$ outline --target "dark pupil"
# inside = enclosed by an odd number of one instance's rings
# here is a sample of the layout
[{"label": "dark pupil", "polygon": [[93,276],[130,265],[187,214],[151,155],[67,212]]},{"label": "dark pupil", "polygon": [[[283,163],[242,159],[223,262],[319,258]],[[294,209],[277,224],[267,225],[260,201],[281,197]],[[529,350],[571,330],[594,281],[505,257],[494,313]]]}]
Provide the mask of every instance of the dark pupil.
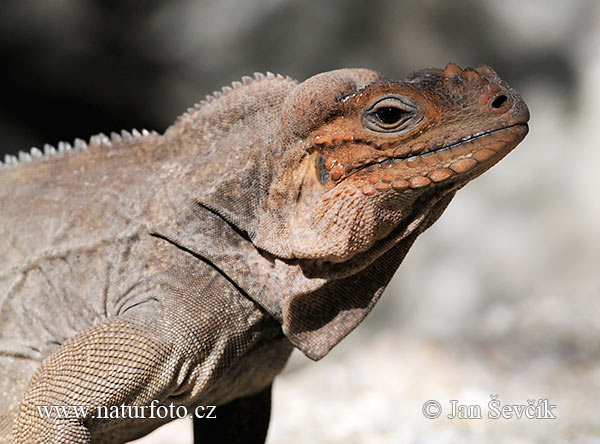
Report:
[{"label": "dark pupil", "polygon": [[375,113],[378,119],[383,123],[389,125],[393,124],[397,122],[404,117],[408,112],[404,110],[396,107],[381,107],[376,110]]}]

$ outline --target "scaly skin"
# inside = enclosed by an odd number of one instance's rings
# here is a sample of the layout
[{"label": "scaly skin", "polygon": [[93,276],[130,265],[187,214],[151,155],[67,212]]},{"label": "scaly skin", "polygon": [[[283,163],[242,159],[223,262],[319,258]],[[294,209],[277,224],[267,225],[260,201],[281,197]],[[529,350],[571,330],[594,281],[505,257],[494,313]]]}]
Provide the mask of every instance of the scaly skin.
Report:
[{"label": "scaly skin", "polygon": [[[527,132],[528,110],[521,98],[486,65],[467,70],[450,63],[445,69],[422,70],[397,83],[367,69],[344,69],[317,75],[301,83],[282,76],[258,74],[223,89],[184,114],[162,135],[147,132],[93,137],[89,145],[76,140],[75,150],[50,147],[12,158],[0,170],[0,341],[0,395],[0,441],[60,443],[117,443],[140,437],[168,420],[93,417],[95,407],[164,405],[217,405],[217,421],[194,420],[197,442],[262,442],[267,431],[271,381],[283,367],[293,345],[315,361],[323,357],[367,316],[418,235],[437,220],[457,190],[495,164],[521,141]],[[73,418],[40,418],[37,406],[90,406],[90,415]]]}]

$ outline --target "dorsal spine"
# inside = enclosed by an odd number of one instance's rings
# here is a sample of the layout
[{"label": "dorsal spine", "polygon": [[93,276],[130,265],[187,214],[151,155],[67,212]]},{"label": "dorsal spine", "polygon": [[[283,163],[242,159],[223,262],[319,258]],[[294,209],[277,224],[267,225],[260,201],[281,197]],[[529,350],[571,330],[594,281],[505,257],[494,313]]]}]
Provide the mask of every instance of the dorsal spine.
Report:
[{"label": "dorsal spine", "polygon": [[223,86],[220,91],[214,91],[211,95],[206,95],[204,99],[197,103],[192,107],[188,108],[186,112],[178,117],[174,125],[175,126],[181,122],[193,116],[197,111],[227,95],[246,86],[268,80],[288,81],[298,85],[298,81],[288,76],[284,76],[280,74],[274,74],[268,71],[265,74],[257,72],[253,73],[253,77],[247,76],[242,77],[241,81],[233,81],[231,85]]},{"label": "dorsal spine", "polygon": [[36,147],[32,147],[29,152],[20,151],[17,155],[6,154],[2,163],[0,160],[0,169],[33,161],[42,160],[54,157],[88,150],[91,148],[110,148],[122,141],[127,141],[148,136],[149,134],[158,134],[142,128],[141,132],[134,128],[132,131],[122,130],[120,134],[112,132],[110,138],[102,133],[97,134],[90,137],[89,142],[86,142],[82,139],[76,138],[72,144],[62,141],[58,143],[56,147],[49,144],[43,145],[43,151]]}]

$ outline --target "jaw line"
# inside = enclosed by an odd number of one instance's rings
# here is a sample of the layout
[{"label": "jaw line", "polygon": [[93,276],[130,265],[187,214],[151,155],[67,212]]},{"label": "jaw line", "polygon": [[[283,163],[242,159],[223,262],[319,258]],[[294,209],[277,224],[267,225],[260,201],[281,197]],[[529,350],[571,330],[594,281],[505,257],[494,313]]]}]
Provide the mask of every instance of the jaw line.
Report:
[{"label": "jaw line", "polygon": [[458,146],[462,145],[477,139],[481,139],[496,133],[504,131],[511,128],[523,126],[524,127],[529,127],[525,121],[521,123],[517,123],[492,130],[474,134],[466,137],[456,142],[431,149],[423,152],[419,154],[405,157],[389,157],[384,160],[374,162],[362,165],[354,169],[348,174],[343,177],[336,185],[337,186],[344,182],[347,179],[353,176],[357,173],[372,166],[384,165],[395,160],[407,160],[422,157],[432,153],[438,152]]}]

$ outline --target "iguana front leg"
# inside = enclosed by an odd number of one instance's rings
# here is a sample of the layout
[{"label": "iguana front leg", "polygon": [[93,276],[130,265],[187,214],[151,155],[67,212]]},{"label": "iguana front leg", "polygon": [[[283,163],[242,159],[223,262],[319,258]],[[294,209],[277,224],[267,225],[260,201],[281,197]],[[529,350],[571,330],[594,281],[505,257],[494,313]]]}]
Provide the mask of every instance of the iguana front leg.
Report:
[{"label": "iguana front leg", "polygon": [[[202,443],[225,442],[219,439],[220,433],[243,436],[249,429],[230,408],[239,397],[246,413],[254,406],[260,421],[260,427],[252,426],[256,437],[267,432],[269,403],[254,404],[254,395],[269,387],[274,377],[282,370],[292,347],[283,334],[279,323],[237,289],[215,269],[188,254],[177,258],[178,265],[157,276],[146,298],[150,303],[133,306],[101,323],[87,329],[66,341],[40,365],[21,401],[14,434],[16,443],[121,443],[140,437],[173,418],[149,419],[148,411],[140,418],[96,418],[97,407],[151,406],[154,400],[163,405],[187,406],[189,415],[196,405],[230,405],[221,412],[219,406],[215,411],[218,421],[205,418],[207,438],[199,434]],[[39,406],[87,406],[87,414],[69,418],[58,418],[56,409],[51,417],[40,417]]]},{"label": "iguana front leg", "polygon": [[[53,354],[46,359],[35,374],[29,388],[21,401],[14,436],[16,443],[91,443],[91,434],[110,428],[112,423],[95,419],[97,406],[147,405],[154,399],[164,402],[175,388],[182,368],[189,359],[178,351],[173,340],[176,336],[168,332],[168,323],[158,318],[139,315],[125,315],[116,317],[90,328],[67,341]],[[51,406],[84,406],[89,409],[83,417],[58,417],[58,411],[53,411],[50,418],[40,416],[40,409]],[[119,436],[113,436],[108,441],[123,441]]]}]

